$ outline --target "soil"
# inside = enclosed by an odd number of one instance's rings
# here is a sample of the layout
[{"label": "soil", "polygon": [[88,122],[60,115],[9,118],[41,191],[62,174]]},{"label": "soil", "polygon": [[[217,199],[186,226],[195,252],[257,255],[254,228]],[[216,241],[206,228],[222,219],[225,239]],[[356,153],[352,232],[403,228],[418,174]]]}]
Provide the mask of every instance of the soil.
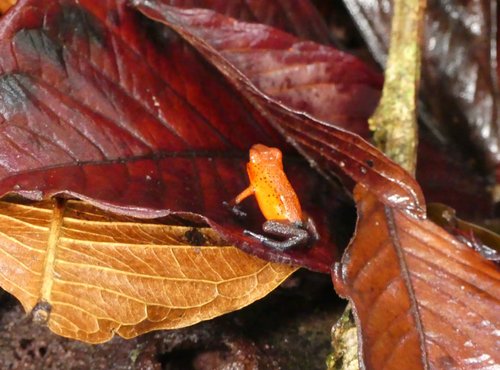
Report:
[{"label": "soil", "polygon": [[152,332],[128,341],[118,337],[104,344],[92,345],[60,337],[52,333],[45,327],[35,324],[13,297],[0,290],[0,369],[24,370],[59,369],[85,370],[90,369],[191,370],[312,369],[324,369],[326,357],[331,352],[330,331],[346,304],[336,297],[329,276],[300,270],[279,288],[265,298],[239,311],[180,330]]}]

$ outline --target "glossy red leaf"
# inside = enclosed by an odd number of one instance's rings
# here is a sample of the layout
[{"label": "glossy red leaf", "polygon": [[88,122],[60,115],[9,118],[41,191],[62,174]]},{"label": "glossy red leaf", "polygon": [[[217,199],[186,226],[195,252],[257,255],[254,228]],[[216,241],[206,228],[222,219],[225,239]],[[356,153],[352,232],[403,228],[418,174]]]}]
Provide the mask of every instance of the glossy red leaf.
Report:
[{"label": "glossy red leaf", "polygon": [[[184,27],[186,32],[196,33],[198,38],[210,44],[234,67],[244,74],[262,92],[293,109],[303,111],[316,118],[360,135],[367,140],[370,136],[366,119],[374,110],[379,98],[382,80],[380,74],[366,67],[355,58],[335,50],[299,40],[291,36],[273,30],[268,32],[266,37],[261,37],[256,41],[252,32],[271,29],[260,25],[247,26],[224,17],[210,17],[202,11],[198,18],[192,9],[190,15],[193,25]],[[421,139],[422,145],[419,155],[418,179],[427,197],[432,201],[445,202],[452,205],[464,215],[468,217],[480,217],[491,212],[491,198],[487,189],[488,184],[483,177],[469,167],[455,150],[433,138],[423,129]],[[329,168],[329,163],[317,157],[318,153],[310,152],[310,157],[316,161],[322,169]],[[152,1],[148,6],[162,12],[168,9],[159,2]],[[217,65],[219,59],[211,53],[207,58]],[[238,86],[242,84],[237,75],[233,81]],[[293,133],[286,131],[285,135],[293,137]],[[295,119],[285,118],[284,124]],[[301,123],[291,124],[299,128]]]},{"label": "glossy red leaf", "polygon": [[[312,250],[281,253],[267,249],[253,239],[242,235],[244,227],[259,231],[263,219],[252,200],[245,205],[250,217],[242,223],[221,205],[247,186],[245,167],[248,147],[257,142],[287,148],[280,136],[260,113],[194,51],[168,29],[139,17],[121,1],[105,3],[64,1],[21,1],[0,21],[0,122],[0,141],[4,149],[0,156],[0,193],[15,192],[32,199],[39,199],[60,193],[78,197],[106,209],[142,217],[158,217],[174,211],[186,216],[200,215],[232,242],[251,252],[275,261],[290,262],[326,272],[335,258],[332,239],[346,241],[345,225],[334,236],[329,233],[331,216],[323,210],[325,201],[333,215],[349,211],[350,203],[338,188],[324,184],[317,174],[309,171],[306,163],[293,162],[285,165],[303,203],[303,208],[317,221],[323,240]],[[318,199],[317,188],[325,186],[324,199]]]},{"label": "glossy red leaf", "polygon": [[[362,183],[369,187],[388,204],[410,210],[421,215],[426,210],[420,189],[413,178],[403,169],[387,159],[384,155],[357,135],[311,117],[298,111],[289,108],[261,92],[245,74],[248,58],[238,59],[238,57],[258,52],[258,48],[249,49],[243,45],[253,38],[251,31],[243,29],[244,25],[208,10],[198,9],[185,10],[161,4],[156,1],[139,0],[134,2],[135,6],[150,18],[163,22],[171,27],[194,46],[236,86],[245,96],[252,103],[268,117],[275,128],[279,131],[309,159],[326,176],[332,176],[332,165],[335,165],[355,181]],[[282,32],[259,25],[252,25],[252,31],[265,30],[264,37],[252,43],[264,48],[269,45],[276,45]],[[231,34],[235,39],[235,43],[225,44],[224,31],[239,31],[237,35]],[[290,38],[281,45],[283,49],[290,48],[301,42]],[[346,65],[359,63],[355,58],[346,56]],[[312,53],[320,47],[314,45],[307,45]],[[365,70],[366,75],[370,75],[370,70]],[[234,55],[229,54],[235,49]]]},{"label": "glossy red leaf", "polygon": [[210,9],[219,13],[245,22],[260,23],[268,25],[282,30],[304,39],[313,41],[324,44],[330,44],[329,30],[325,22],[317,10],[309,0],[294,0],[293,2],[276,0],[233,0],[229,1],[225,0],[159,0],[164,4],[184,8],[203,8]]}]

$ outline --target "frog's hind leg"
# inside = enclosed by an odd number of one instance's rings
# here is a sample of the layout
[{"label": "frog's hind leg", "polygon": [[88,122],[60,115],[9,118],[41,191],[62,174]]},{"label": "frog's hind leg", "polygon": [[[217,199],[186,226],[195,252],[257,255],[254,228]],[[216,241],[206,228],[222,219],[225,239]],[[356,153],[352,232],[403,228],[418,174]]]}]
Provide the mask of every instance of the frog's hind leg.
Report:
[{"label": "frog's hind leg", "polygon": [[234,202],[234,199],[233,201],[227,202],[225,201],[222,203],[224,207],[228,209],[233,215],[239,218],[243,219],[247,217],[247,213],[246,212],[242,210],[240,205]]},{"label": "frog's hind leg", "polygon": [[263,235],[254,233],[245,229],[244,233],[253,237],[262,242],[262,244],[268,247],[279,250],[287,250],[292,248],[306,245],[309,240],[309,232],[303,228],[302,224],[294,223],[288,221],[274,220],[268,220],[263,225],[263,231],[267,234],[279,237],[286,238],[283,240],[276,240]]}]

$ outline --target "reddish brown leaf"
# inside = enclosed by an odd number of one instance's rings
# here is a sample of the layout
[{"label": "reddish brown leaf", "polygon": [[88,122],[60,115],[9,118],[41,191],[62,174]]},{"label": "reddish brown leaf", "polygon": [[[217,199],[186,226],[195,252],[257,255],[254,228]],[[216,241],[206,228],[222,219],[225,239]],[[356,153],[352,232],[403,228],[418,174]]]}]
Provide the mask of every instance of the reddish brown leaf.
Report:
[{"label": "reddish brown leaf", "polygon": [[323,19],[309,0],[294,0],[293,2],[276,0],[233,0],[229,1],[223,0],[159,0],[164,4],[187,8],[204,8],[213,10],[219,13],[245,22],[260,23],[274,27],[295,35],[303,39],[314,41],[325,44],[329,44],[330,40],[329,31]]},{"label": "reddish brown leaf", "polygon": [[[378,101],[382,82],[381,75],[366,67],[356,58],[333,49],[302,41],[290,36],[259,25],[248,25],[220,17],[216,18],[204,19],[205,14],[200,14],[199,19],[192,19],[193,27],[187,27],[187,32],[196,32],[199,37],[217,49],[219,53],[248,78],[261,91],[293,109],[303,111],[314,117],[357,134],[366,139],[370,138],[366,119],[373,111]],[[431,201],[448,203],[469,217],[483,217],[491,212],[492,204],[488,183],[482,174],[471,168],[470,164],[453,147],[433,138],[429,131],[421,130],[417,176],[426,196]],[[256,42],[255,33],[266,29]],[[329,167],[328,163],[318,160],[320,167]],[[151,6],[157,5],[162,2],[151,1]],[[189,17],[196,18],[194,8]],[[238,86],[242,82],[238,79],[234,82]],[[318,155],[311,153],[313,159]],[[285,135],[294,135],[287,131]]]},{"label": "reddish brown leaf", "polygon": [[[3,149],[0,159],[0,194],[13,191],[35,200],[62,192],[88,200],[104,208],[143,217],[157,217],[172,212],[181,212],[185,215],[200,214],[231,241],[256,254],[280,261],[297,263],[327,272],[337,252],[330,247],[341,236],[329,234],[329,218],[316,194],[320,178],[309,171],[306,163],[285,164],[293,185],[297,188],[305,209],[318,223],[323,240],[309,252],[294,251],[284,254],[269,250],[251,238],[242,236],[244,227],[260,232],[262,217],[252,201],[247,202],[248,219],[240,223],[221,205],[247,186],[245,166],[248,147],[257,142],[287,149],[282,139],[260,114],[193,50],[164,27],[141,19],[120,1],[105,3],[90,1],[20,1],[0,23],[0,142]],[[339,191],[331,197],[326,194],[337,188],[326,185],[325,192],[330,211],[338,213],[349,206]]]},{"label": "reddish brown leaf", "polygon": [[367,368],[413,369],[430,368],[490,368],[500,361],[500,347],[498,343],[496,332],[500,324],[500,272],[496,266],[431,222],[417,219],[405,212],[385,206],[373,194],[359,185],[355,192],[359,218],[355,237],[335,270],[334,281],[338,293],[352,300],[360,329],[364,363]]},{"label": "reddish brown leaf", "polygon": [[492,231],[478,225],[462,220],[456,216],[456,211],[452,208],[440,203],[432,203],[428,205],[428,218],[445,229],[448,232],[453,235],[459,240],[470,247],[476,250],[487,259],[493,261],[500,262],[500,236]]},{"label": "reddish brown leaf", "polygon": [[[293,144],[307,156],[326,176],[330,174],[333,163],[354,180],[368,186],[385,202],[394,206],[411,210],[416,213],[423,214],[425,207],[420,189],[413,178],[400,167],[388,160],[383,154],[356,135],[324,122],[315,120],[304,114],[286,107],[262,93],[233,63],[237,63],[240,68],[242,64],[236,57],[256,50],[248,50],[236,40],[237,54],[229,59],[224,53],[226,47],[222,33],[213,38],[214,30],[239,29],[242,25],[211,11],[199,9],[183,10],[161,4],[155,1],[137,0],[133,2],[138,9],[149,17],[164,23],[171,27],[194,46],[237,87],[245,96],[251,102],[267,116],[278,130]],[[265,38],[258,41],[262,47],[269,43],[274,44],[276,38],[280,38],[281,32],[255,24],[254,29],[265,29]],[[297,40],[290,39],[282,46],[290,48],[290,43],[296,44]],[[242,32],[242,39],[247,40],[252,34]],[[348,59],[355,64],[354,59]],[[229,51],[236,46],[232,45]],[[314,45],[310,45],[314,51]]]}]

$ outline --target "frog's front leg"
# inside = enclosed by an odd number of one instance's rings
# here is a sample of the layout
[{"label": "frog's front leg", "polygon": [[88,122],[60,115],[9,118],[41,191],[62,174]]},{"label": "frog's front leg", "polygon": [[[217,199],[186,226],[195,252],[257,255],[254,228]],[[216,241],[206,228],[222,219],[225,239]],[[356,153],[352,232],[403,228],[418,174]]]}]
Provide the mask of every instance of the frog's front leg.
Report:
[{"label": "frog's front leg", "polygon": [[240,203],[245,199],[250,196],[254,195],[254,190],[252,186],[250,186],[245,189],[238,195],[232,200],[228,202],[224,201],[223,206],[230,210],[233,214],[239,218],[245,218],[247,217],[247,213],[243,211],[240,207]]},{"label": "frog's front leg", "polygon": [[262,242],[262,244],[268,247],[279,250],[287,250],[291,248],[307,245],[311,237],[308,230],[304,229],[304,225],[302,222],[296,223],[285,220],[268,220],[263,225],[263,231],[268,234],[279,237],[286,238],[283,240],[275,240],[264,235],[258,234],[245,230],[244,233],[253,237]]},{"label": "frog's front leg", "polygon": [[247,217],[247,213],[242,210],[239,204],[234,201],[229,201],[231,202],[224,201],[223,204],[223,206],[227,209],[235,216],[241,219],[243,219]]}]

